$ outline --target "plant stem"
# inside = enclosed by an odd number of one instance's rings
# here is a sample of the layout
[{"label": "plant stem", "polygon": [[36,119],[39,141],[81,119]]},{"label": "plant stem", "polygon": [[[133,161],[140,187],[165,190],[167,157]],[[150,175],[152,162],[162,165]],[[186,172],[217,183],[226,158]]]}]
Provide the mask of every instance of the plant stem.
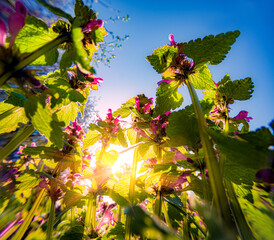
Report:
[{"label": "plant stem", "polygon": [[97,200],[97,196],[98,195],[94,194],[92,200],[92,226],[95,231],[96,228],[96,214]]},{"label": "plant stem", "polygon": [[[138,153],[138,149],[135,149],[134,152],[132,167],[132,169],[130,179],[129,195],[130,207],[135,204],[135,186],[137,171]],[[130,240],[132,235],[131,231],[132,217],[128,215],[127,215],[126,219],[125,228],[125,240]]]},{"label": "plant stem", "polygon": [[50,240],[52,236],[53,227],[55,216],[55,202],[52,198],[51,200],[51,206],[50,210],[48,223],[47,228],[47,238],[45,239]]},{"label": "plant stem", "polygon": [[89,196],[88,201],[86,215],[85,220],[86,234],[89,234],[93,228],[92,227],[92,220],[91,222],[92,215],[92,211],[93,199],[94,198],[90,197]]},{"label": "plant stem", "polygon": [[194,89],[190,81],[186,79],[186,84],[188,88],[191,98],[196,116],[201,140],[204,152],[204,157],[209,176],[209,180],[213,195],[213,197],[216,208],[217,213],[220,221],[225,223],[226,226],[235,233],[235,240],[236,238],[236,228],[235,224],[232,219],[230,209],[226,195],[222,176],[219,165],[217,161],[216,154],[214,150],[213,145],[206,131],[206,123],[198,98]]},{"label": "plant stem", "polygon": [[165,219],[168,226],[168,227],[173,228],[172,225],[172,224],[169,217],[166,204],[163,200],[162,205],[162,207]]},{"label": "plant stem", "polygon": [[[189,238],[188,220],[187,215],[184,215],[183,220],[183,239],[188,240]],[[185,207],[186,207],[186,212],[187,210],[187,200],[188,196],[186,191],[183,191],[182,196],[182,202]],[[186,183],[183,183],[183,190],[186,187]]]},{"label": "plant stem", "polygon": [[[229,181],[226,179],[224,179],[224,184],[227,190],[227,194],[229,199],[230,205],[230,207],[236,223],[237,229],[240,235],[241,239],[247,240],[251,240],[255,239],[249,226],[246,220],[243,212],[239,203],[238,199],[234,190],[233,183]],[[227,111],[225,122],[225,126],[224,131],[225,135],[228,135],[229,131],[229,118],[228,113]],[[222,168],[224,165],[226,160],[226,156],[222,155],[220,157],[220,161]]]},{"label": "plant stem", "polygon": [[161,190],[160,188],[157,192],[156,196],[155,205],[154,213],[160,218],[161,218],[162,208],[162,195]]},{"label": "plant stem", "polygon": [[74,206],[72,206],[71,211],[71,226],[74,226],[75,220],[75,213],[76,207]]},{"label": "plant stem", "polygon": [[39,48],[31,53],[17,64],[17,65],[14,66],[12,70],[8,71],[1,75],[0,80],[0,87],[16,72],[25,67],[44,54],[61,44],[70,39],[70,35],[66,34],[67,35],[62,35],[54,39],[43,46]]},{"label": "plant stem", "polygon": [[21,240],[23,236],[27,230],[35,214],[35,212],[39,206],[43,198],[44,194],[46,190],[46,189],[43,188],[39,194],[31,209],[27,215],[24,221],[16,233],[13,237],[12,240]]},{"label": "plant stem", "polygon": [[13,139],[6,145],[0,150],[0,157],[1,161],[7,157],[25,140],[33,133],[35,129],[34,129],[33,125],[29,125],[31,126],[25,126],[21,129],[19,131]]}]

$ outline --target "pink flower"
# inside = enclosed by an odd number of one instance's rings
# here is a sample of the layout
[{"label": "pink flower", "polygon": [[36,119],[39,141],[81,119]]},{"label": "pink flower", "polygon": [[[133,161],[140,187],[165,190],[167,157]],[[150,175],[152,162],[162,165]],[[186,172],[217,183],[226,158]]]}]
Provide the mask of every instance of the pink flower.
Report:
[{"label": "pink flower", "polygon": [[113,226],[115,222],[114,215],[112,212],[112,209],[116,207],[116,205],[118,204],[114,203],[108,205],[107,203],[103,203],[102,205],[101,203],[98,214],[101,215],[101,214],[103,215],[98,225],[97,224],[97,229],[101,229],[104,224],[111,224]]},{"label": "pink flower", "polygon": [[175,35],[171,34],[169,35],[170,45],[171,46],[177,47],[177,44],[174,40],[174,36]]},{"label": "pink flower", "polygon": [[254,118],[251,117],[248,117],[248,112],[246,111],[240,111],[238,115],[233,118],[238,119],[244,119],[248,122],[251,122],[249,121]]},{"label": "pink flower", "polygon": [[3,46],[5,45],[7,33],[7,29],[4,21],[0,18],[0,45]]},{"label": "pink flower", "polygon": [[96,19],[98,20],[90,20],[87,24],[82,30],[83,33],[88,33],[94,30],[98,30],[97,29],[103,26],[103,21],[100,19]]},{"label": "pink flower", "polygon": [[159,85],[164,82],[169,84],[170,83],[173,81],[175,81],[175,79],[164,79],[160,81],[157,83]]},{"label": "pink flower", "polygon": [[[149,98],[147,99],[144,95],[137,95],[139,96],[135,98],[136,108],[141,114],[146,114],[150,113],[151,106],[153,103],[153,98]],[[149,102],[144,104],[144,103],[142,103],[143,101],[144,102],[144,98],[145,99],[145,103],[149,99]],[[140,103],[140,98],[141,100],[141,101]]]},{"label": "pink flower", "polygon": [[[13,10],[4,6],[5,5],[0,4],[0,6],[9,16],[7,22],[8,27],[10,35],[10,45],[11,47],[14,43],[16,37],[19,32],[25,24],[25,19],[27,15],[27,10],[23,3],[20,1],[16,1],[15,4],[15,10]],[[5,24],[3,20],[1,20],[0,23],[0,45],[4,46],[6,39],[6,34],[7,30]]]}]

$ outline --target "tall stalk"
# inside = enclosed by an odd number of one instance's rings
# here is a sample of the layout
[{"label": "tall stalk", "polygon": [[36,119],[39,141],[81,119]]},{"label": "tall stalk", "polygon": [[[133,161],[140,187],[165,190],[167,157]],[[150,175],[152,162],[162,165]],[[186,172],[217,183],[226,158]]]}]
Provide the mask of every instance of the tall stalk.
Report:
[{"label": "tall stalk", "polygon": [[12,238],[12,240],[21,240],[23,236],[27,230],[35,214],[35,212],[39,206],[44,196],[44,194],[46,190],[44,187],[39,194],[31,209],[24,220],[20,227],[16,233]]},{"label": "tall stalk", "polygon": [[194,108],[196,116],[201,140],[204,153],[204,157],[209,176],[209,180],[211,188],[213,195],[214,204],[215,204],[218,217],[221,222],[224,222],[227,227],[234,232],[235,239],[237,238],[236,233],[236,228],[235,224],[232,219],[231,213],[227,197],[226,196],[225,189],[223,183],[223,179],[213,146],[212,142],[209,138],[209,136],[206,131],[206,123],[198,98],[194,89],[191,83],[188,79],[185,82],[189,91]]},{"label": "tall stalk", "polygon": [[[243,212],[239,203],[238,199],[234,190],[233,183],[225,179],[224,180],[224,184],[226,188],[228,197],[229,199],[231,209],[236,223],[237,229],[240,235],[241,239],[247,240],[251,240],[255,239],[249,226],[246,220]],[[229,120],[228,111],[226,115],[224,131],[225,135],[228,135],[229,131]],[[226,160],[226,156],[222,155],[220,157],[221,166],[223,166],[224,165]]]},{"label": "tall stalk", "polygon": [[0,87],[16,72],[20,70],[28,65],[41,56],[54,48],[58,47],[61,44],[69,40],[71,35],[67,34],[66,35],[62,35],[45,44],[45,45],[39,48],[28,55],[17,64],[18,65],[12,66],[12,70],[10,70],[6,72],[0,76]]},{"label": "tall stalk", "polygon": [[47,236],[47,238],[45,239],[50,240],[52,236],[53,227],[55,216],[55,200],[53,199],[51,199],[51,205],[50,209],[49,218],[47,226],[47,232],[46,230]]},{"label": "tall stalk", "polygon": [[[134,152],[132,167],[132,169],[130,179],[129,195],[130,207],[135,204],[135,187],[137,171],[138,153],[138,149],[135,149]],[[131,239],[132,231],[131,232],[132,217],[128,215],[127,215],[126,219],[125,228],[125,240],[129,240]]]},{"label": "tall stalk", "polygon": [[33,125],[29,125],[29,126],[26,125],[21,129],[19,131],[11,141],[0,150],[0,160],[2,160],[4,159],[12,153],[17,147],[33,133],[35,129],[34,129]]}]

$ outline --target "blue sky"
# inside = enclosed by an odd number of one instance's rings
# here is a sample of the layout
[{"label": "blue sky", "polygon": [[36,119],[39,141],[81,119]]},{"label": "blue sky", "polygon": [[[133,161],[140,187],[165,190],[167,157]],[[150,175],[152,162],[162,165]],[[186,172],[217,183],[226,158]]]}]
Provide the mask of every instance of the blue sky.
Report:
[{"label": "blue sky", "polygon": [[[274,52],[273,42],[274,30],[274,1],[268,0],[209,1],[184,1],[175,0],[171,1],[153,0],[102,0],[95,1],[85,0],[89,4],[93,1],[93,8],[99,13],[98,17],[105,20],[111,17],[129,15],[131,19],[127,22],[118,21],[114,24],[109,22],[105,24],[107,29],[122,37],[126,35],[131,37],[123,43],[122,49],[115,49],[116,58],[111,61],[109,68],[100,63],[96,68],[98,77],[102,77],[104,81],[98,92],[92,92],[99,100],[96,106],[103,118],[109,108],[116,109],[124,102],[132,97],[142,93],[149,97],[155,97],[157,82],[161,80],[161,75],[156,72],[145,59],[147,55],[151,54],[153,49],[169,43],[168,37],[170,33],[174,34],[176,42],[185,42],[211,34],[215,35],[224,32],[235,30],[240,30],[241,34],[224,61],[217,66],[210,66],[214,81],[220,81],[227,72],[233,80],[251,77],[255,84],[253,98],[245,102],[238,101],[232,106],[231,113],[232,118],[242,110],[247,110],[253,119],[250,124],[251,130],[268,125],[274,117],[273,107],[274,99],[273,95],[274,85],[272,70],[274,65],[272,59]],[[182,87],[180,91],[184,98],[184,106],[190,104],[188,92]],[[108,8],[104,7],[104,3]]]},{"label": "blue sky", "polygon": [[[93,8],[99,12],[99,18],[106,19],[110,16],[129,14],[131,19],[125,23],[121,21],[105,24],[106,28],[121,36],[128,34],[130,38],[123,43],[122,49],[115,49],[116,58],[112,60],[109,68],[102,65],[97,66],[97,75],[103,78],[104,82],[98,92],[91,94],[100,97],[97,107],[103,115],[108,108],[117,109],[124,102],[132,97],[142,93],[149,97],[155,97],[157,82],[161,79],[161,75],[156,72],[144,58],[152,53],[153,49],[169,43],[168,36],[171,32],[175,37],[175,41],[184,42],[211,34],[217,34],[233,30],[240,30],[241,34],[224,61],[216,66],[210,66],[214,81],[219,81],[228,72],[233,80],[251,77],[255,85],[253,96],[249,101],[238,101],[232,106],[231,116],[236,116],[240,110],[247,110],[252,118],[250,125],[252,131],[263,125],[267,126],[274,118],[273,105],[274,101],[273,92],[274,88],[273,73],[273,62],[274,48],[272,43],[274,34],[274,1],[263,0],[259,1],[252,0],[232,1],[189,1],[133,0],[129,1],[113,0],[103,2],[120,11],[119,13],[104,7],[99,3],[93,3]],[[184,106],[190,104],[188,93],[182,87],[181,92],[185,99]]]}]

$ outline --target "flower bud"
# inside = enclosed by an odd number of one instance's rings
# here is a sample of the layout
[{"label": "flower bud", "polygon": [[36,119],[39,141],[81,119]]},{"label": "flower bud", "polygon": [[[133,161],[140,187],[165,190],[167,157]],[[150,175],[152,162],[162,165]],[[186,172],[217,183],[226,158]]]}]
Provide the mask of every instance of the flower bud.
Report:
[{"label": "flower bud", "polygon": [[82,30],[83,33],[88,33],[94,30],[96,30],[101,27],[103,26],[103,21],[100,19],[96,19],[98,20],[92,20],[87,23],[87,24]]}]

